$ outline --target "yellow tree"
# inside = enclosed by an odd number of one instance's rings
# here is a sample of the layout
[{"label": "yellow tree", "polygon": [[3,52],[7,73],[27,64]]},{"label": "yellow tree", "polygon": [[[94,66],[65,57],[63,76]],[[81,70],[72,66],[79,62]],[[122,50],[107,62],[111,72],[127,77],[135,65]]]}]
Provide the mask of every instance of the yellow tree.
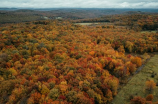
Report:
[{"label": "yellow tree", "polygon": [[125,47],[126,48],[127,48],[129,52],[132,52],[133,47],[133,43],[129,41],[127,41]]}]

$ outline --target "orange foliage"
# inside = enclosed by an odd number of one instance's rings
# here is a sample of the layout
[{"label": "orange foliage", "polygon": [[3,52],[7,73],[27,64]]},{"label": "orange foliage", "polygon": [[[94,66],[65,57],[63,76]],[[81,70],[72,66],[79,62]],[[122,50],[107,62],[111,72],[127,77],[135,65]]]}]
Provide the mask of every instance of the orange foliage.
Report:
[{"label": "orange foliage", "polygon": [[[149,52],[153,52],[158,51],[157,45],[158,45],[157,41],[158,33],[142,33],[127,29],[123,27],[119,28],[114,28],[116,27],[112,25],[108,26],[85,26],[75,25],[69,21],[65,21],[50,20],[46,21],[39,21],[27,23],[12,24],[11,26],[0,27],[0,71],[1,73],[0,78],[1,82],[6,84],[1,84],[0,91],[0,99],[6,97],[3,95],[10,95],[8,103],[18,103],[25,96],[30,95],[27,101],[28,103],[53,104],[59,104],[57,103],[66,104],[71,103],[78,104],[92,104],[96,103],[103,104],[109,103],[112,101],[113,97],[117,95],[117,90],[119,86],[120,79],[127,77],[132,73],[136,72],[136,67],[140,67],[145,60],[138,57],[132,56],[130,53],[129,55],[125,52],[134,52],[138,53]],[[154,89],[156,85],[154,81],[151,80],[146,82],[146,86],[148,90]],[[137,102],[144,103],[145,100],[139,97],[132,99],[133,102]],[[152,100],[152,96],[147,96],[146,100]],[[11,84],[7,85],[11,81],[16,81],[16,84]],[[132,23],[132,21],[127,21],[122,24],[126,25],[126,23]],[[117,17],[113,16],[116,18],[125,18],[126,16],[120,17],[122,16]],[[143,24],[139,21],[140,26],[144,26],[144,22]],[[135,19],[135,16],[130,17]],[[112,17],[108,17],[109,19]],[[19,94],[17,93],[19,90]],[[127,19],[131,20],[130,18]]]},{"label": "orange foliage", "polygon": [[148,80],[147,82],[146,80],[146,89],[150,91],[151,91],[156,87],[156,83],[152,80]]},{"label": "orange foliage", "polygon": [[137,65],[137,67],[140,67],[142,65],[141,58],[137,57],[134,58],[133,57],[131,61],[132,63]]},{"label": "orange foliage", "polygon": [[92,51],[88,53],[92,56],[94,56],[95,52],[96,51]]}]

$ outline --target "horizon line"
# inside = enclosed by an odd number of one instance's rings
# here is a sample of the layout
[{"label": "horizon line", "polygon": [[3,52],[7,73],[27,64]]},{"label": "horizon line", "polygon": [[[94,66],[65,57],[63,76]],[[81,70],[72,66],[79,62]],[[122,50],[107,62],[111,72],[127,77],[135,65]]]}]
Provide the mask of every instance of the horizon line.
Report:
[{"label": "horizon line", "polygon": [[95,7],[47,7],[49,8],[45,7],[40,8],[36,7],[0,7],[0,9],[4,9],[2,8],[9,9],[158,9],[158,8],[111,8],[113,7],[109,8]]}]

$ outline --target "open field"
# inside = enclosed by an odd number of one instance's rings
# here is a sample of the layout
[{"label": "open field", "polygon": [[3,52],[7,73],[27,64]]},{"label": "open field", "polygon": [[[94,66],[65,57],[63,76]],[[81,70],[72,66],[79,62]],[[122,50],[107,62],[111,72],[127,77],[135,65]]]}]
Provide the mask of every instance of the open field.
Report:
[{"label": "open field", "polygon": [[156,31],[143,31],[140,33],[154,33],[158,32],[158,30],[154,30]]},{"label": "open field", "polygon": [[82,26],[87,25],[85,26],[89,25],[92,25],[97,24],[99,23],[74,23],[77,25],[84,25]]},{"label": "open field", "polygon": [[108,22],[82,22],[80,23],[75,23],[73,24],[78,25],[88,26],[93,25],[101,25],[99,26],[103,25],[110,26],[115,24]]},{"label": "open field", "polygon": [[[156,82],[158,82],[158,75],[156,73],[158,73],[158,63],[157,58],[158,60],[158,55],[156,55],[150,59],[143,69],[130,80],[125,87],[122,88],[122,89],[114,99],[112,102],[112,104],[129,104],[130,102],[129,98],[131,95],[136,96],[146,97],[149,93],[146,89],[145,84],[146,81],[151,79],[155,81]],[[158,97],[158,87],[157,87],[153,90],[152,94],[154,95],[154,100],[152,101],[157,101]],[[153,78],[151,76],[154,74],[156,74]]]}]

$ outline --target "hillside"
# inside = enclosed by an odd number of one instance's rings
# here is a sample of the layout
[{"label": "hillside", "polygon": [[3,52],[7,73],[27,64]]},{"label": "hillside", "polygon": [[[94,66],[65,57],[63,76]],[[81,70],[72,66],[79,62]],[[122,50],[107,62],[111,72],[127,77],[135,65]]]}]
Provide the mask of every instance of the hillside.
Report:
[{"label": "hillside", "polygon": [[59,17],[61,17],[63,19],[68,19],[72,20],[83,19],[98,18],[103,17],[107,15],[125,14],[137,14],[135,13],[144,14],[153,13],[157,13],[158,10],[156,9],[113,9],[95,8],[88,8],[90,9],[84,8],[55,8],[39,9],[25,8],[27,9],[21,8],[0,8],[0,22],[1,24],[10,23],[15,23],[26,22],[38,20],[45,20],[45,16],[46,17],[49,19],[55,19]]}]

